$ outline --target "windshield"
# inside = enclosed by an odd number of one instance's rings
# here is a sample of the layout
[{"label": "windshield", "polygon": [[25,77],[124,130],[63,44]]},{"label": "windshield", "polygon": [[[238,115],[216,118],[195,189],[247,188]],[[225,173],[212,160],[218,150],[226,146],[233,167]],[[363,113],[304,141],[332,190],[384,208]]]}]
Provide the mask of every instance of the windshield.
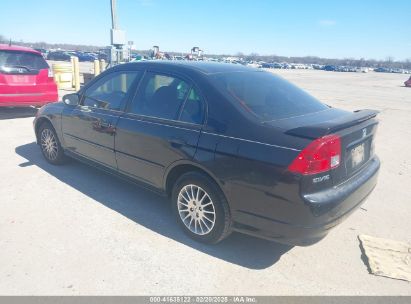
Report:
[{"label": "windshield", "polygon": [[280,77],[268,72],[258,71],[252,71],[248,72],[238,72],[217,74],[213,76],[216,85],[224,94],[228,94],[237,102],[248,111],[252,113],[263,121],[268,121],[297,116],[321,111],[327,109],[328,107],[307,93]]},{"label": "windshield", "polygon": [[47,63],[41,55],[33,53],[18,51],[0,50],[0,69],[7,67],[23,67],[29,70],[35,70],[48,69],[49,67]]}]

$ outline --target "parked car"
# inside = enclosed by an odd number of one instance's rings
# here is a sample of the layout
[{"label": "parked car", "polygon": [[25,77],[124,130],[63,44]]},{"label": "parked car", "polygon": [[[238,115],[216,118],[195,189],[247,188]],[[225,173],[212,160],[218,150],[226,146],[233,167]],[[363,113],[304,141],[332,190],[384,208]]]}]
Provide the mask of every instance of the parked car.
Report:
[{"label": "parked car", "polygon": [[41,48],[35,48],[33,49],[41,53],[43,57],[43,58],[47,59],[48,50]]},{"label": "parked car", "polygon": [[92,54],[80,52],[75,52],[74,55],[78,57],[80,62],[92,62],[97,59],[98,59],[98,56],[95,56]]},{"label": "parked car", "polygon": [[281,66],[282,64],[282,69],[291,69],[291,65],[288,63],[282,63]]},{"label": "parked car", "polygon": [[380,67],[375,69],[374,68],[374,72],[389,73],[390,71],[389,69],[382,67]]},{"label": "parked car", "polygon": [[360,206],[376,184],[380,163],[374,151],[374,139],[377,128],[376,111],[366,110],[351,112],[329,107],[285,80],[268,72],[239,65],[202,62],[147,61],[119,65],[105,71],[76,93],[63,96],[63,101],[40,109],[34,121],[35,134],[45,159],[52,164],[62,164],[67,157],[72,157],[109,171],[169,197],[177,221],[187,234],[198,241],[216,243],[235,231],[295,245],[307,245],[320,240],[334,227]]},{"label": "parked car", "polygon": [[271,63],[267,63],[265,62],[261,64],[261,68],[264,68],[269,69],[273,68],[273,65]]},{"label": "parked car", "polygon": [[324,68],[324,66],[319,64],[313,64],[313,69],[318,70],[323,70]]},{"label": "parked car", "polygon": [[281,69],[282,67],[283,66],[279,63],[274,63],[273,62],[272,67],[276,69]]},{"label": "parked car", "polygon": [[108,54],[101,52],[99,53],[98,54],[98,58],[96,59],[101,60],[103,60],[108,61],[109,59],[109,58]]},{"label": "parked car", "polygon": [[71,56],[74,56],[74,54],[70,54],[66,52],[62,51],[55,51],[53,52],[49,52],[47,56],[47,60],[64,61],[69,61],[71,60]]},{"label": "parked car", "polygon": [[[147,58],[146,56],[137,54],[138,55],[134,55],[134,57],[132,57],[131,61],[134,62],[143,61],[148,60],[148,56]],[[179,59],[173,58],[173,60],[182,60],[184,59]],[[177,56],[176,56],[174,57],[179,57]]]},{"label": "parked car", "polygon": [[407,87],[411,87],[411,77],[406,81],[405,80],[404,85]]},{"label": "parked car", "polygon": [[39,52],[29,48],[17,46],[4,45],[0,44],[0,107],[5,106],[40,106],[48,103],[58,101],[58,96],[57,87],[54,81],[53,76],[48,64]]},{"label": "parked car", "polygon": [[333,65],[327,65],[323,67],[323,70],[326,71],[336,71],[337,69],[337,67]]}]

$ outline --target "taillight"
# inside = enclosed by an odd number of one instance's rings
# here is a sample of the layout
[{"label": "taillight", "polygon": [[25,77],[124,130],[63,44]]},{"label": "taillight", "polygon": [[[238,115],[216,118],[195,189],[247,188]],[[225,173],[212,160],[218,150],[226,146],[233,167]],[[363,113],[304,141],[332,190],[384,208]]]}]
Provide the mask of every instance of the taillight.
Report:
[{"label": "taillight", "polygon": [[341,161],[341,140],[339,136],[335,135],[328,135],[313,141],[303,150],[300,153],[288,168],[289,171],[306,175],[315,174],[328,171],[339,166]]}]

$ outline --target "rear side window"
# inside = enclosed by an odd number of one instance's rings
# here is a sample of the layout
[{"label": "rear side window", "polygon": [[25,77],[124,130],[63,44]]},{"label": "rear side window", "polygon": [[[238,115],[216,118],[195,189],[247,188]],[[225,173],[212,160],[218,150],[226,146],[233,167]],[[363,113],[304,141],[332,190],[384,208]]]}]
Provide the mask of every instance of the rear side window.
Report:
[{"label": "rear side window", "polygon": [[151,73],[147,73],[133,102],[129,111],[132,113],[166,119],[177,120],[179,116],[180,110],[185,101],[190,89],[190,85],[185,81],[176,77],[169,76]]},{"label": "rear side window", "polygon": [[248,72],[240,72],[216,74],[213,78],[216,87],[232,100],[239,105],[259,118],[263,121],[268,121],[292,117],[321,111],[327,109],[328,107],[307,93],[285,80],[269,72],[254,71]]},{"label": "rear side window", "polygon": [[0,70],[7,71],[7,67],[19,67],[27,69],[31,71],[35,70],[48,69],[49,67],[47,63],[41,55],[27,52],[17,51],[0,50]]},{"label": "rear side window", "polygon": [[190,123],[197,124],[202,124],[204,121],[205,106],[200,96],[194,88],[195,87],[192,87],[181,112],[180,118],[179,120]]},{"label": "rear side window", "polygon": [[120,110],[121,105],[125,98],[132,85],[137,78],[141,72],[136,71],[134,72],[122,72],[112,73],[108,74],[99,80],[86,90],[84,94],[84,98],[83,105],[92,107],[105,109],[112,110]]}]

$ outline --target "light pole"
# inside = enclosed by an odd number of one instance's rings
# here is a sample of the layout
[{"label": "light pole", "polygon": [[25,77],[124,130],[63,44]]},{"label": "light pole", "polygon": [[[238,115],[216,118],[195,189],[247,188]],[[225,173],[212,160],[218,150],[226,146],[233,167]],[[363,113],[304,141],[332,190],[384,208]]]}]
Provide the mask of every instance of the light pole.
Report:
[{"label": "light pole", "polygon": [[115,0],[110,0],[111,8],[111,17],[112,21],[111,36],[111,41],[112,49],[111,47],[110,65],[114,65],[120,63],[122,55],[124,51],[123,47],[127,44],[125,31],[121,30],[118,28],[117,17],[117,1]]},{"label": "light pole", "polygon": [[117,17],[116,2],[118,1],[114,0],[110,0],[111,4],[111,11],[112,25],[112,29],[117,29]]}]

